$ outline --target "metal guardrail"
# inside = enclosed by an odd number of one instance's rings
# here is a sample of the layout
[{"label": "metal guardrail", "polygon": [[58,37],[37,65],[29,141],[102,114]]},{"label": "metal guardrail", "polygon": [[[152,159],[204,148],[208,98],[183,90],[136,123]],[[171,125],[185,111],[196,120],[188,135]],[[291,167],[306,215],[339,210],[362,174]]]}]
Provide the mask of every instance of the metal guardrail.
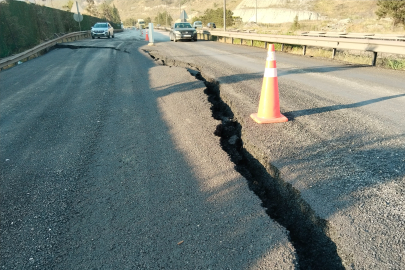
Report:
[{"label": "metal guardrail", "polygon": [[4,68],[5,67],[10,66],[14,64],[19,62],[21,60],[27,59],[33,55],[38,53],[44,50],[46,50],[53,46],[54,46],[58,43],[66,42],[91,37],[91,35],[90,31],[82,31],[80,32],[75,32],[67,34],[49,41],[43,43],[35,47],[21,53],[8,57],[1,59],[0,60],[0,70]]},{"label": "metal guardrail", "polygon": [[211,40],[211,36],[221,37],[225,39],[230,38],[232,44],[235,44],[233,39],[240,39],[240,44],[242,44],[243,40],[250,40],[253,46],[253,41],[260,41],[265,42],[265,46],[267,49],[267,43],[273,43],[286,44],[299,45],[303,46],[303,55],[305,55],[307,46],[333,48],[332,57],[333,59],[337,50],[356,50],[373,52],[374,54],[372,64],[374,67],[376,63],[377,53],[388,53],[405,55],[405,42],[402,41],[402,37],[398,36],[396,40],[382,40],[378,39],[378,35],[372,35],[373,39],[368,38],[360,38],[357,36],[336,37],[336,36],[330,37],[322,36],[318,33],[318,37],[302,35],[301,36],[283,35],[255,34],[251,33],[229,32],[217,31],[213,31],[208,33],[199,34],[199,38]]},{"label": "metal guardrail", "polygon": [[[267,43],[273,42],[274,43],[299,45],[303,46],[303,53],[305,56],[306,46],[333,48],[332,57],[333,59],[337,49],[350,50],[369,51],[374,53],[372,64],[374,66],[376,63],[377,53],[388,53],[405,55],[405,36],[371,34],[353,33],[325,32],[302,32],[301,36],[283,35],[260,34],[245,32],[233,32],[214,31],[210,32],[205,30],[198,31],[198,35],[200,39],[206,39],[211,40],[211,37],[214,36],[232,39],[232,44],[234,44],[234,39],[240,39],[240,44],[245,40],[251,40],[252,46],[254,40],[264,42],[267,49]],[[6,67],[14,64],[21,60],[26,59],[35,54],[41,51],[46,50],[58,43],[91,37],[90,31],[82,31],[80,32],[74,32],[43,43],[33,48],[26,51],[0,60],[0,70]],[[160,29],[166,31],[171,30],[164,27],[158,27],[155,29]],[[123,31],[122,29],[116,30],[115,28],[114,32],[119,32]]]},{"label": "metal guardrail", "polygon": [[307,32],[301,32],[300,35],[305,36],[326,37],[332,37],[347,38],[368,39],[374,39],[392,41],[405,41],[405,35],[384,34],[362,33],[357,33],[335,32],[324,32],[314,31],[311,31]]}]

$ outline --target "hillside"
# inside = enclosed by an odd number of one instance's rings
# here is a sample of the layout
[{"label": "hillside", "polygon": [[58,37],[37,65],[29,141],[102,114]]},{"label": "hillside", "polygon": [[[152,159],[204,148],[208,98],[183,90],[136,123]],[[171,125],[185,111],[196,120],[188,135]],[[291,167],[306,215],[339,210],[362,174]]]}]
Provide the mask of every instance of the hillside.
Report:
[{"label": "hillside", "polygon": [[[265,27],[280,30],[281,32],[289,30],[295,16],[297,16],[301,27],[297,30],[314,31],[335,31],[358,32],[389,33],[395,32],[405,33],[404,28],[400,26],[393,28],[391,19],[386,19],[378,20],[375,12],[377,9],[377,0],[257,0],[257,24],[272,24]],[[185,10],[192,22],[192,17],[202,15],[206,9],[216,9],[222,7],[222,1],[214,0],[185,0],[183,5],[179,5],[180,1],[176,0],[113,0],[113,4],[120,10],[121,18],[124,20],[128,18],[136,19],[149,17],[154,18],[158,12],[163,12],[167,10],[171,16],[175,19],[179,18],[180,10]],[[241,17],[243,25],[234,26],[238,28],[257,28],[257,26],[250,24],[256,21],[256,9],[255,11],[256,0],[227,0],[227,9],[231,9],[235,16]]]},{"label": "hillside", "polygon": [[[271,23],[281,23],[292,22],[297,15],[300,20],[322,20],[321,14],[313,11],[312,0],[295,0],[291,1],[283,0],[256,0],[242,0],[240,4],[233,11],[235,16],[241,17],[243,22]],[[257,4],[257,19],[256,16],[256,2]]]},{"label": "hillside", "polygon": [[[298,16],[301,31],[335,31],[358,32],[387,33],[405,33],[404,28],[400,26],[394,28],[390,19],[377,20],[375,13],[377,9],[377,0],[257,0],[257,23],[271,30],[278,30],[281,32],[289,31],[295,16]],[[117,7],[123,21],[130,18],[134,19],[151,17],[153,20],[159,12],[162,13],[167,10],[174,20],[179,18],[181,10],[185,10],[192,22],[194,17],[203,15],[206,9],[216,9],[222,7],[222,1],[214,0],[181,0],[182,4],[180,7],[180,0],[107,0]],[[235,16],[241,17],[243,24],[234,26],[238,28],[261,28],[255,24],[256,20],[256,0],[227,0],[227,8],[233,11]],[[69,1],[67,0],[29,0],[29,1],[60,9]],[[80,6],[85,9],[88,3],[84,0],[78,0]],[[106,0],[95,0],[99,4]]]},{"label": "hillside", "polygon": [[[174,20],[179,19],[181,10],[183,10],[185,10],[189,18],[203,15],[205,10],[210,8],[215,9],[222,7],[222,2],[217,0],[190,0],[182,1],[181,9],[180,8],[180,1],[176,0],[136,0],[113,0],[113,4],[119,9],[121,17],[124,20],[132,17],[133,19],[150,17],[153,19],[159,12],[162,13],[167,10]],[[227,8],[233,10],[243,0],[227,0]]]}]

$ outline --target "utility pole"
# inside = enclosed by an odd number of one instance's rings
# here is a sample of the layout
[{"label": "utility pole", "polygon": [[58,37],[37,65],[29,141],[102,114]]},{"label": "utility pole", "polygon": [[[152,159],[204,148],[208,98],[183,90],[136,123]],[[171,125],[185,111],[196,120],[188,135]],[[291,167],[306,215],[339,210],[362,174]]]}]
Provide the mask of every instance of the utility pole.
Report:
[{"label": "utility pole", "polygon": [[80,15],[78,3],[76,0],[76,5],[78,17],[79,26],[80,32],[81,30],[80,19]]},{"label": "utility pole", "polygon": [[166,16],[166,28],[168,23],[167,18],[167,9],[168,11],[167,5],[167,1],[165,1],[166,5],[166,12],[165,10]]},{"label": "utility pole", "polygon": [[257,0],[256,1],[256,5],[255,9],[256,13],[256,25],[257,23]]},{"label": "utility pole", "polygon": [[223,11],[224,9],[223,14],[224,27],[224,31],[226,31],[226,0],[224,0],[224,4]]}]

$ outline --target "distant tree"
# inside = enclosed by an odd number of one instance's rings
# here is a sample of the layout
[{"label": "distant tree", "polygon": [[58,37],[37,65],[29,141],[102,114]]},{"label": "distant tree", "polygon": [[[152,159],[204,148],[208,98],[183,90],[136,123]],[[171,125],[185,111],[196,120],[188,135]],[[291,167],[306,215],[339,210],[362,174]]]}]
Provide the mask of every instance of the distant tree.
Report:
[{"label": "distant tree", "polygon": [[112,12],[112,21],[115,23],[120,23],[121,21],[120,15],[118,9],[114,6],[116,5],[113,5]]},{"label": "distant tree", "polygon": [[[204,11],[204,15],[198,17],[194,17],[192,21],[202,21],[204,25],[208,23],[209,22],[214,22],[219,27],[223,27],[223,8],[219,8],[217,9],[208,9]],[[232,26],[234,23],[233,11],[227,9],[226,12],[226,26]]]},{"label": "distant tree", "polygon": [[105,2],[104,2],[98,7],[98,11],[100,15],[100,17],[104,18],[108,21],[115,23],[120,23],[121,21],[121,20],[118,9],[113,5],[113,7],[112,7]]},{"label": "distant tree", "polygon": [[152,22],[152,21],[150,17],[146,17],[148,18],[144,19],[145,23],[145,25],[150,25],[148,24]]},{"label": "distant tree", "polygon": [[72,8],[74,3],[73,0],[69,0],[66,4],[67,5],[62,6],[63,9],[70,12]]},{"label": "distant tree", "polygon": [[297,31],[296,30],[300,29],[300,25],[298,19],[298,15],[295,16],[292,26],[291,27],[292,32],[293,31]]},{"label": "distant tree", "polygon": [[135,26],[137,21],[136,20],[132,18],[127,18],[129,19],[124,20],[124,25],[129,26]]},{"label": "distant tree", "polygon": [[393,19],[393,25],[403,24],[405,28],[405,0],[378,0],[377,4],[378,8],[377,12],[376,10],[376,15],[377,15],[379,19],[386,17],[389,17]]},{"label": "distant tree", "polygon": [[200,16],[195,16],[197,17],[192,17],[192,22],[198,21],[202,21],[204,25],[204,23],[202,20],[202,17]]},{"label": "distant tree", "polygon": [[110,8],[108,4],[104,2],[102,4],[98,6],[98,10],[100,14],[100,17],[106,19],[106,20],[110,20],[112,17],[112,13]]},{"label": "distant tree", "polygon": [[157,24],[166,25],[166,15],[167,17],[167,21],[168,25],[172,25],[171,24],[173,20],[170,14],[167,13],[167,11],[165,11],[162,13],[158,12],[157,16],[155,17],[153,21]]},{"label": "distant tree", "polygon": [[94,0],[86,0],[88,4],[86,8],[86,10],[91,16],[98,17],[100,15],[98,11],[97,6],[95,4]]}]

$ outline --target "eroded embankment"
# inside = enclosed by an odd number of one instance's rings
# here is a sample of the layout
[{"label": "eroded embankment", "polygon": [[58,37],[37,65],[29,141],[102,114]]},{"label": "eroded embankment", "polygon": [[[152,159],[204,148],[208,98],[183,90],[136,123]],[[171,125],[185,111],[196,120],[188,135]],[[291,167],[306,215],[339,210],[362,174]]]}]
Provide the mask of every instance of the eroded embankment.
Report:
[{"label": "eroded embankment", "polygon": [[212,78],[205,77],[200,68],[191,64],[164,57],[153,51],[145,51],[156,61],[163,65],[181,67],[186,68],[191,75],[204,82],[206,87],[205,92],[211,105],[212,116],[221,122],[213,133],[220,137],[220,143],[224,151],[226,151],[235,165],[235,169],[248,181],[249,188],[259,197],[266,212],[271,218],[287,229],[290,233],[290,239],[296,250],[300,269],[344,269],[341,259],[338,255],[336,245],[330,238],[330,228],[327,221],[318,217],[308,204],[300,196],[300,192],[284,181],[279,176],[278,170],[269,162],[260,150],[251,143],[243,141],[242,126],[237,120],[237,116],[227,104],[226,97],[220,95],[220,85]]}]

